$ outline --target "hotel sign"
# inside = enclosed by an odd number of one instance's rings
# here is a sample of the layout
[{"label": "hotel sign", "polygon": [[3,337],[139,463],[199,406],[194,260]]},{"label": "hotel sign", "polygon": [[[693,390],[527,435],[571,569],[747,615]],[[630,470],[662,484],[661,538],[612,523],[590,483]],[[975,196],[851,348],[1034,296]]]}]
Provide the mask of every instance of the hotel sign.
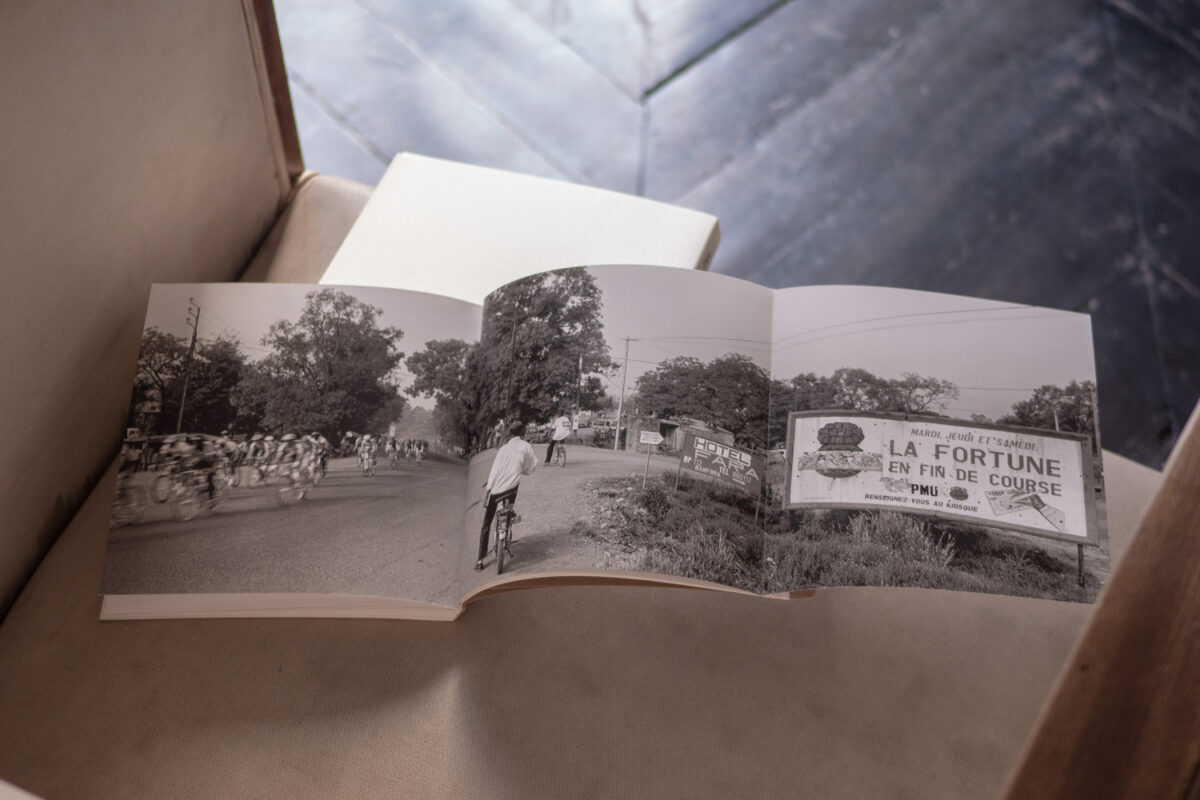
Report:
[{"label": "hotel sign", "polygon": [[687,432],[681,454],[681,469],[712,477],[757,495],[761,490],[762,477],[764,473],[764,459],[748,451]]}]

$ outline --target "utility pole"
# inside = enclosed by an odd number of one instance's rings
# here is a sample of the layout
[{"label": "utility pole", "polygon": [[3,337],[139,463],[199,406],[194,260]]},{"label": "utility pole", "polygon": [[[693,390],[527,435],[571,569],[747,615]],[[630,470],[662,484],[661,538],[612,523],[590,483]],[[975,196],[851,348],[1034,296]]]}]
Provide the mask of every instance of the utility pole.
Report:
[{"label": "utility pole", "polygon": [[614,439],[614,453],[619,449],[622,415],[627,373],[630,337],[625,337],[625,348],[624,361],[622,373],[622,381]]},{"label": "utility pole", "polygon": [[574,419],[575,433],[577,433],[580,424],[581,404],[581,392],[582,380],[583,358],[580,354],[578,362],[577,389],[577,393],[575,407],[575,415]]},{"label": "utility pole", "polygon": [[513,380],[516,365],[515,350],[516,321],[514,318],[511,333],[508,383],[505,410],[505,427],[509,426],[513,421],[511,412]]},{"label": "utility pole", "polygon": [[197,341],[197,336],[200,307],[195,303],[193,298],[189,298],[188,315],[187,321],[192,324],[192,336],[185,364],[184,382],[180,398],[176,429],[176,434],[181,432],[184,410],[190,378],[190,372]]}]

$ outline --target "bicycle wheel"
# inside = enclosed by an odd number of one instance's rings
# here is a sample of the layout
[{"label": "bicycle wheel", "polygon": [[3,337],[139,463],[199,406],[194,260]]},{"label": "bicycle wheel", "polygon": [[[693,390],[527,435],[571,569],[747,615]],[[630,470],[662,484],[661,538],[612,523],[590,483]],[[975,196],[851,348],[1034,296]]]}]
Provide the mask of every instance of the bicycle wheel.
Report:
[{"label": "bicycle wheel", "polygon": [[504,562],[511,522],[509,517],[505,510],[501,510],[497,515],[496,530],[497,575],[501,574],[503,570]]},{"label": "bicycle wheel", "polygon": [[159,503],[165,502],[170,498],[173,478],[172,474],[159,474],[154,480],[152,484],[152,495],[155,501]]},{"label": "bicycle wheel", "polygon": [[198,514],[200,504],[193,487],[181,485],[176,491],[176,495],[172,507],[173,516],[179,521],[189,521]]},{"label": "bicycle wheel", "polygon": [[566,461],[566,455],[565,446],[560,443],[556,446],[555,453],[554,463],[561,467],[565,467]]},{"label": "bicycle wheel", "polygon": [[110,527],[117,528],[135,522],[140,516],[141,508],[133,492],[125,487],[117,491],[110,514]]},{"label": "bicycle wheel", "polygon": [[276,498],[279,504],[283,506],[288,506],[296,504],[303,500],[306,494],[306,487],[301,481],[294,479],[287,485],[280,487],[276,494]]}]

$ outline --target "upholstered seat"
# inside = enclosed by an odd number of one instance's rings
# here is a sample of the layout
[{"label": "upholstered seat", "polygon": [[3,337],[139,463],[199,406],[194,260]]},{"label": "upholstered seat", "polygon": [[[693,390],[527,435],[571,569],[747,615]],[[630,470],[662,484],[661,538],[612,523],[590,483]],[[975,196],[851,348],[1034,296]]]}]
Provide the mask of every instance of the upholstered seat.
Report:
[{"label": "upholstered seat", "polygon": [[[226,0],[85,4],[46,0],[8,4],[0,30],[0,176],[0,254],[5,290],[0,296],[0,439],[5,443],[0,486],[0,743],[0,778],[48,798],[685,797],[774,796],[971,798],[996,794],[1091,609],[1081,605],[919,590],[867,589],[821,591],[808,599],[780,601],[683,590],[608,588],[548,589],[489,597],[453,623],[311,620],[206,620],[100,623],[98,597],[113,473],[148,287],[152,281],[317,280],[369,195],[366,186],[302,172],[268,3]],[[1119,558],[1160,476],[1117,456],[1106,461],[1112,551]]]}]

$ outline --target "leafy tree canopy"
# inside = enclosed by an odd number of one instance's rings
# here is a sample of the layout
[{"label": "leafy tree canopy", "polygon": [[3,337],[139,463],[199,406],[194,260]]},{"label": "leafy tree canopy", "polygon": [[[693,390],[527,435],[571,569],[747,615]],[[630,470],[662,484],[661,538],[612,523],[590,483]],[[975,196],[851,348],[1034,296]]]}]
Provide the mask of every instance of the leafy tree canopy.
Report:
[{"label": "leafy tree canopy", "polygon": [[1095,384],[1091,381],[1071,381],[1065,386],[1044,385],[1036,389],[1030,398],[1016,403],[1012,406],[1012,413],[999,419],[999,423],[1095,435],[1093,399]]},{"label": "leafy tree canopy", "polygon": [[273,324],[261,342],[272,352],[249,370],[239,390],[238,407],[249,417],[259,416],[262,429],[301,432],[317,430],[333,441],[344,430],[369,431],[381,426],[380,411],[386,409],[385,415],[397,420],[404,404],[392,375],[404,355],[396,347],[403,335],[401,329],[379,325],[381,310],[337,289],[321,289],[308,293],[299,321],[280,320]]},{"label": "leafy tree canopy", "polygon": [[[128,424],[132,427],[145,427],[150,435],[175,432],[184,384],[189,344],[184,338],[151,327],[144,330],[137,368]],[[214,340],[198,342],[192,359],[182,422],[182,430],[217,433],[234,424],[236,413],[232,400],[245,367],[246,359],[236,338],[220,337]]]},{"label": "leafy tree canopy", "polygon": [[472,449],[486,439],[487,432],[501,419],[537,422],[574,409],[577,397],[581,410],[601,409],[609,402],[597,373],[609,373],[615,368],[604,336],[601,292],[585,268],[572,268],[532,276],[507,284],[485,300],[480,343],[471,345],[458,340],[429,341],[424,350],[408,358],[405,364],[415,377],[408,393],[436,398],[439,430],[447,441]]},{"label": "leafy tree canopy", "polygon": [[770,383],[767,371],[742,354],[726,354],[706,364],[693,357],[678,357],[666,360],[656,368],[641,375],[636,382],[637,406],[640,412],[666,418],[693,418],[730,430],[741,445],[752,447],[764,447],[766,443]]},{"label": "leafy tree canopy", "polygon": [[[535,275],[513,282],[490,294],[485,303],[480,344],[472,356],[473,368],[482,390],[475,424],[480,435],[500,419],[520,419],[526,422],[543,421],[574,408],[580,377],[613,371],[614,366],[603,331],[601,291],[584,268],[573,268]],[[581,400],[584,409],[598,406],[604,396],[597,380]]]},{"label": "leafy tree canopy", "polygon": [[466,448],[470,446],[470,435],[479,403],[479,394],[468,379],[468,360],[476,346],[458,339],[427,341],[424,350],[409,356],[404,364],[415,379],[406,390],[409,395],[435,398],[434,420],[440,437],[450,446]]},{"label": "leafy tree canopy", "polygon": [[774,380],[771,384],[771,408],[769,440],[776,444],[786,439],[786,421],[788,412],[832,409],[934,415],[944,415],[950,403],[958,398],[959,390],[953,382],[906,372],[898,379],[881,378],[861,368],[843,368],[826,377],[810,373],[798,374],[788,381]]}]

